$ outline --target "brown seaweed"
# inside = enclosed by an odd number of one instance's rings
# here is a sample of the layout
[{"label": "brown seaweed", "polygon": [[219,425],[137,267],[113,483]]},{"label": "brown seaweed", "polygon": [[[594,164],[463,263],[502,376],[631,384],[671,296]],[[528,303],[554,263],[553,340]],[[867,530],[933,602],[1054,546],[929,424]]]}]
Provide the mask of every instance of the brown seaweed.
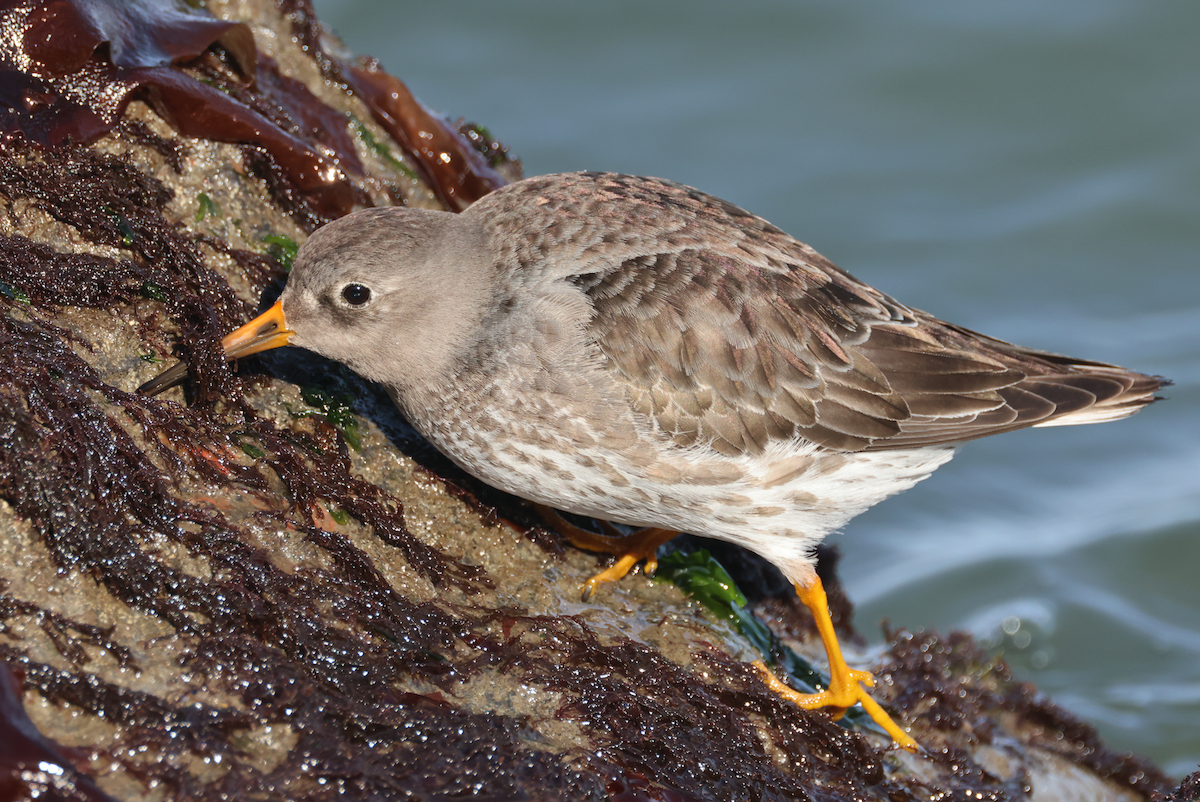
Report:
[{"label": "brown seaweed", "polygon": [[462,135],[444,120],[428,111],[412,94],[403,82],[383,71],[375,61],[368,61],[362,66],[349,66],[343,71],[353,90],[366,100],[376,119],[407,152],[416,156],[428,184],[437,189],[439,200],[449,209],[459,211],[506,182],[470,144]]},{"label": "brown seaweed", "polygon": [[252,82],[257,63],[252,33],[244,24],[219,21],[200,11],[181,12],[175,3],[60,0],[50,3],[26,0],[0,12],[4,36],[0,38],[0,138],[19,136],[46,146],[91,142],[113,129],[130,101],[141,98],[183,135],[217,141],[249,144],[263,149],[286,174],[290,184],[311,201],[322,218],[331,219],[351,211],[355,198],[339,165],[240,102],[186,74],[174,64],[200,56],[208,48],[218,44],[231,54],[242,73]]}]

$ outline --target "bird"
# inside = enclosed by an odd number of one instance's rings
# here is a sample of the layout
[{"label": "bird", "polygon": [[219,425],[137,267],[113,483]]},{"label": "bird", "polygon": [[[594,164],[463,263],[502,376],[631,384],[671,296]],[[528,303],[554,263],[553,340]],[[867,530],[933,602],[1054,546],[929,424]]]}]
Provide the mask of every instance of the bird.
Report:
[{"label": "bird", "polygon": [[[849,667],[839,645],[812,553],[817,543],[864,510],[926,478],[968,440],[1019,429],[1122,419],[1150,403],[1167,380],[1111,365],[1019,347],[940,320],[870,287],[761,217],[697,189],[659,178],[583,171],[532,177],[498,188],[459,213],[401,207],[364,208],[322,226],[301,245],[279,301],[221,341],[228,360],[289,344],[323,355],[384,386],[407,420],[454,464],[491,486],[548,508],[638,528],[630,535],[568,533],[575,544],[619,555],[618,563],[589,581],[589,590],[621,577],[643,559],[652,570],[657,547],[680,531],[728,541],[759,554],[779,568],[813,616],[828,659],[830,682],[815,693],[797,693],[757,663],[771,689],[805,709],[826,708],[835,719],[857,704],[903,749],[919,745],[871,696],[872,674]],[[140,387],[143,393],[159,393],[187,375],[182,363]]]}]

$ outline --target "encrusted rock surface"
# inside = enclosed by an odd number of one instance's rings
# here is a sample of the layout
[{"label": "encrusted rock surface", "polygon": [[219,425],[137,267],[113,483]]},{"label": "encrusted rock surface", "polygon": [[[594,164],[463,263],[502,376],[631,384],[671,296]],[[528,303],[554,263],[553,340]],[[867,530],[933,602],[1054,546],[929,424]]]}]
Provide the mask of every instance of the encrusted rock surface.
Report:
[{"label": "encrusted rock surface", "polygon": [[[303,0],[208,3],[213,17],[167,3],[25,3],[7,6],[0,30],[0,335],[0,799],[351,799],[886,800],[1138,800],[1171,787],[1147,762],[1108,752],[1090,730],[1023,685],[963,636],[892,633],[888,650],[868,656],[881,681],[877,694],[929,751],[918,755],[888,751],[885,737],[781,702],[744,661],[756,656],[746,641],[670,585],[636,574],[584,604],[578,590],[598,558],[560,545],[520,503],[462,476],[411,432],[380,390],[305,352],[263,357],[231,370],[218,355],[218,339],[280,290],[291,248],[320,224],[357,206],[402,203],[460,208],[520,171],[486,132],[433,118],[378,66],[333,54]],[[821,655],[785,588],[752,600],[797,652]],[[141,398],[133,389],[182,355],[195,380],[161,398]],[[148,38],[125,42],[111,20],[135,7]],[[733,553],[722,557],[749,590],[763,565]]]}]

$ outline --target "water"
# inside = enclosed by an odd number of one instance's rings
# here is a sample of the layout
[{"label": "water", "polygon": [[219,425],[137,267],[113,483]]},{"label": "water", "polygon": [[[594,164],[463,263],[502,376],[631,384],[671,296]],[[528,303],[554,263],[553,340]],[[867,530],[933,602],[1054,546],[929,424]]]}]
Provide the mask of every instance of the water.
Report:
[{"label": "water", "polygon": [[593,168],[656,175],[693,184],[762,214],[865,280],[915,306],[1001,338],[1166,375],[1176,380],[1165,401],[1122,423],[1016,433],[970,445],[928,482],[856,519],[836,541],[845,551],[844,575],[866,633],[884,618],[906,627],[965,628],[1002,650],[1021,676],[1097,726],[1111,746],[1147,755],[1178,776],[1200,763],[1200,580],[1200,225],[1200,5],[1191,0],[1151,3],[1099,0],[886,3],[800,2],[793,0],[567,3],[545,0],[393,4],[384,0],[323,0],[317,11],[357,52],[377,56],[435,110],[484,123],[524,160],[527,174]]}]

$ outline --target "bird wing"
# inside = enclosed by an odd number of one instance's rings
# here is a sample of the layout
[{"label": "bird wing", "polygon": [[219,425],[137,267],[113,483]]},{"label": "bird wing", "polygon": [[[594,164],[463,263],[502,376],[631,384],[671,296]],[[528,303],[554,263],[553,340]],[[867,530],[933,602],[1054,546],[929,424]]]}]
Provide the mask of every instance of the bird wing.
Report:
[{"label": "bird wing", "polygon": [[1013,429],[1062,421],[1100,405],[1090,419],[1104,420],[1129,414],[1147,402],[1160,381],[1118,368],[1020,348],[946,323],[903,305],[859,281],[769,223],[723,201],[668,182],[638,178],[651,186],[629,186],[629,191],[652,194],[677,232],[663,242],[606,263],[592,251],[586,271],[570,277],[595,307],[588,329],[634,406],[681,446],[705,442],[725,454],[761,453],[772,441],[802,438],[833,449],[859,451],[950,444]]}]

